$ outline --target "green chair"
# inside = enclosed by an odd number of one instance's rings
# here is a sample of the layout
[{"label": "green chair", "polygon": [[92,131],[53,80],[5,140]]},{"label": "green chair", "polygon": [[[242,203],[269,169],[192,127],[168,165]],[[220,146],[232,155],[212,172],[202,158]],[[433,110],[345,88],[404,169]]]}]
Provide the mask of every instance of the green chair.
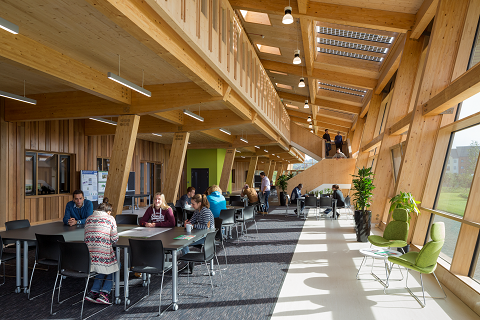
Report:
[{"label": "green chair", "polygon": [[402,248],[407,246],[407,240],[409,228],[408,217],[408,211],[405,209],[394,209],[392,216],[393,220],[386,227],[384,231],[383,236],[371,235],[367,238],[372,245],[379,247],[389,247]]},{"label": "green chair", "polygon": [[[388,260],[392,263],[407,268],[406,284],[406,288],[411,295],[415,298],[422,308],[426,305],[424,288],[422,274],[428,274],[433,273],[433,274],[444,294],[443,299],[447,297],[445,292],[434,272],[437,265],[437,260],[443,246],[445,237],[445,227],[443,222],[437,222],[432,225],[430,232],[431,241],[424,245],[420,252],[409,252],[399,257],[389,257]],[[408,287],[408,273],[410,269],[420,273],[420,277],[423,297],[423,304],[419,299]],[[388,286],[388,275],[387,277],[387,288]]]}]

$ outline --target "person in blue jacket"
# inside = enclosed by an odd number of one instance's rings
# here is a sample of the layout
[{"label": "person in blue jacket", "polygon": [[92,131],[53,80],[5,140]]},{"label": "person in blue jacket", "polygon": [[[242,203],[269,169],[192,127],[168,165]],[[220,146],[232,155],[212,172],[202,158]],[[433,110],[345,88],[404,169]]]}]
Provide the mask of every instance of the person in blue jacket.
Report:
[{"label": "person in blue jacket", "polygon": [[91,201],[84,198],[84,193],[80,190],[75,190],[73,194],[73,201],[68,202],[65,209],[65,214],[63,220],[64,224],[69,226],[78,225],[84,225],[86,220],[89,216],[93,214],[93,205]]},{"label": "person in blue jacket", "polygon": [[220,189],[218,185],[214,185],[209,188],[209,193],[207,197],[208,201],[210,205],[210,209],[213,214],[214,218],[218,218],[220,216],[220,212],[222,209],[226,209],[226,202],[225,198],[222,194],[222,190]]}]

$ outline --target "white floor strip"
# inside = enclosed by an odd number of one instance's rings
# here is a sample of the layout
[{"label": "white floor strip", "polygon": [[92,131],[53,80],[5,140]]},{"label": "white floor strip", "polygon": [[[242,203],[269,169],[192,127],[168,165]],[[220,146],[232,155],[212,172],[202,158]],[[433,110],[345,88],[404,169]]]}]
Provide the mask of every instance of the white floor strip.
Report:
[{"label": "white floor strip", "polygon": [[[357,270],[363,258],[359,253],[359,249],[370,246],[370,244],[356,242],[352,220],[347,220],[344,214],[339,220],[316,220],[311,211],[305,224],[278,299],[272,315],[272,319],[332,319],[336,320],[351,319],[359,320],[382,319],[394,320],[417,319],[433,319],[437,320],[452,319],[480,319],[477,315],[446,288],[447,300],[427,298],[425,309],[421,307],[405,288],[405,280],[392,282],[387,294],[383,294],[383,286],[370,275],[371,258],[362,269],[360,276],[361,280],[356,280]],[[427,296],[441,296],[442,292],[432,275],[426,275],[424,281]],[[413,292],[421,295],[418,272],[409,277],[409,285]],[[383,261],[377,260],[373,271],[380,276],[385,274]],[[392,273],[392,277],[400,278],[400,273],[396,267]]]}]

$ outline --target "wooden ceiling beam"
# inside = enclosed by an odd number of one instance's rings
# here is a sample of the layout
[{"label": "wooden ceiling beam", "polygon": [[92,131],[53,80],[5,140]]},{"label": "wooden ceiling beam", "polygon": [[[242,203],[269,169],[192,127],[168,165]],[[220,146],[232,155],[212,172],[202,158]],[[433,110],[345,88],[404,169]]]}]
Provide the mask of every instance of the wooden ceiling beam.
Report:
[{"label": "wooden ceiling beam", "polygon": [[[377,84],[377,79],[351,75],[344,73],[314,68],[312,74],[312,78],[328,82],[335,82],[346,85],[355,86],[360,88],[371,89],[375,88]],[[261,62],[265,69],[277,71],[298,76],[302,76],[302,67],[289,64],[283,63],[267,60],[262,59]]]},{"label": "wooden ceiling beam", "polygon": [[[300,24],[302,37],[303,47],[303,52],[305,59],[305,65],[307,76],[311,76],[313,72],[313,65],[316,55],[315,39],[314,38],[314,29],[313,20],[306,18],[300,18]],[[307,4],[308,0],[303,1]],[[299,1],[299,6],[301,5]]]},{"label": "wooden ceiling beam", "polygon": [[153,116],[171,123],[178,125],[184,125],[184,116],[183,111],[179,110],[173,110],[171,111],[166,111],[153,114],[151,115]]},{"label": "wooden ceiling beam", "polygon": [[[347,133],[349,129],[350,128],[346,127],[340,126],[329,123],[318,121],[317,120],[316,126],[319,127],[335,131],[342,131],[340,132]],[[304,126],[307,125],[308,127],[308,122],[303,118],[298,118],[294,116],[292,116],[292,121]]]},{"label": "wooden ceiling beam", "polygon": [[416,14],[415,23],[410,36],[411,39],[419,39],[422,34],[429,24],[433,19],[435,15],[439,0],[424,0],[421,6]]},{"label": "wooden ceiling beam", "polygon": [[[319,106],[323,108],[346,112],[350,113],[357,114],[361,111],[360,107],[329,100],[323,99],[317,97],[315,105]],[[279,97],[285,100],[293,101],[295,102],[304,103],[307,97],[301,95],[284,92],[279,91],[278,93]]]},{"label": "wooden ceiling beam", "polygon": [[298,9],[299,13],[304,14],[308,13],[307,12],[309,0],[297,0],[298,2]]},{"label": "wooden ceiling beam", "polygon": [[0,57],[7,59],[44,76],[77,89],[118,104],[130,105],[131,101],[131,89],[128,88],[107,78],[107,75],[61,53],[31,39],[21,34],[13,34],[6,32],[0,32]]},{"label": "wooden ceiling beam", "polygon": [[384,136],[384,133],[381,133],[381,134],[377,136],[363,147],[362,150],[362,152],[369,152],[376,148],[380,146]]},{"label": "wooden ceiling beam", "polygon": [[[331,88],[327,86],[319,85],[319,88],[317,94],[318,98],[323,98],[327,100],[331,100],[340,102],[355,105],[353,106],[361,107],[362,103],[363,97],[359,96],[351,95],[350,94],[333,91],[332,90],[336,90],[336,88]],[[341,91],[350,92],[347,90],[343,90]],[[351,92],[353,93],[360,94],[357,92]]]},{"label": "wooden ceiling beam", "polygon": [[209,130],[201,131],[199,133],[218,140],[219,141],[230,144],[234,143],[235,139],[235,136],[229,135],[224,133],[217,129],[213,129]]},{"label": "wooden ceiling beam", "polygon": [[404,49],[406,37],[402,35],[397,40],[394,47],[392,52],[388,56],[387,60],[382,67],[380,75],[377,86],[375,89],[375,94],[380,94],[385,87],[391,79],[398,69]]},{"label": "wooden ceiling beam", "polygon": [[[386,11],[326,3],[309,1],[305,14],[299,13],[297,1],[293,0],[291,3],[293,9],[292,14],[296,17],[307,17],[315,20],[348,25],[366,28],[370,28],[395,32],[405,32],[409,30],[413,27],[415,20],[415,15],[406,13]],[[235,9],[239,9],[250,10],[284,16],[283,4],[275,0],[266,0],[262,1],[254,0],[230,0],[231,6]]]},{"label": "wooden ceiling beam", "polygon": [[229,86],[223,96],[224,104],[239,117],[245,120],[252,120],[256,114],[244,100],[240,96],[240,95],[233,90]]},{"label": "wooden ceiling beam", "polygon": [[[327,64],[355,70],[356,71],[362,71],[372,73],[378,73],[380,68],[381,63],[379,62],[372,61],[337,55],[319,52],[317,50],[314,66],[316,69],[320,69],[322,64]],[[340,51],[345,51],[340,48],[336,49]],[[317,45],[321,47],[325,45]]]},{"label": "wooden ceiling beam", "polygon": [[86,0],[95,8],[105,16],[142,43],[168,63],[174,67],[199,86],[213,96],[223,96],[225,83],[223,79],[207,64],[195,50],[190,47],[186,41],[179,37],[177,32],[145,1],[129,0],[122,1],[108,0]]},{"label": "wooden ceiling beam", "polygon": [[[341,126],[346,128],[350,128],[352,124],[352,122],[348,121],[344,121],[322,116],[320,115],[316,115],[316,117],[311,116],[313,121],[318,121],[327,122],[332,124]],[[287,110],[289,115],[289,116],[304,119],[307,121],[307,117],[311,115],[307,113],[298,112],[300,111]]]},{"label": "wooden ceiling beam", "polygon": [[144,86],[153,93],[151,98],[132,91],[131,106],[123,106],[118,104],[90,94],[82,91],[73,91],[30,95],[27,97],[37,99],[37,105],[32,105],[9,99],[5,102],[5,117],[6,121],[14,122],[23,121],[35,121],[69,119],[76,119],[92,117],[109,117],[130,114],[144,115],[157,112],[177,110],[192,105],[222,100],[222,97],[214,97],[206,92],[193,82],[179,83],[154,85]]},{"label": "wooden ceiling beam", "polygon": [[370,106],[370,102],[372,97],[372,91],[370,90],[364,98],[364,102],[362,106],[362,108],[360,112],[359,117],[362,118],[366,115],[368,111]]}]

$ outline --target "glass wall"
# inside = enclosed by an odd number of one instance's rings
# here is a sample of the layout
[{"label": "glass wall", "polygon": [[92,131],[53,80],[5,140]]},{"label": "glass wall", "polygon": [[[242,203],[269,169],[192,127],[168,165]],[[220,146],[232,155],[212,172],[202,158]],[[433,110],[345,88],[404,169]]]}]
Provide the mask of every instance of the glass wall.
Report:
[{"label": "glass wall", "polygon": [[463,216],[465,209],[480,149],[480,124],[463,130],[452,133],[450,145],[445,162],[440,185],[437,196],[435,209],[451,213],[456,215]]},{"label": "glass wall", "polygon": [[25,153],[25,196],[43,195],[47,195],[63,193],[70,193],[71,189],[71,170],[70,165],[71,155],[48,153],[39,153],[29,151]]},{"label": "glass wall", "polygon": [[438,215],[434,215],[434,222],[444,222],[445,226],[445,242],[443,247],[441,251],[440,258],[441,258],[451,264],[457,241],[461,225],[461,222],[457,221]]}]

